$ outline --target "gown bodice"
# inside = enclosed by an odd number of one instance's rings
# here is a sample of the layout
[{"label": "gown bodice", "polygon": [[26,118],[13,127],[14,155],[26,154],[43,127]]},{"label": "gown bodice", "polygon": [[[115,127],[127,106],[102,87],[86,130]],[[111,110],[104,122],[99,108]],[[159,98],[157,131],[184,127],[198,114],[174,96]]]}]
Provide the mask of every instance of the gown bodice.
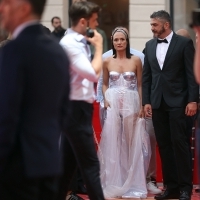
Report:
[{"label": "gown bodice", "polygon": [[114,71],[110,71],[109,74],[109,88],[116,88],[117,86],[118,90],[120,88],[133,90],[137,90],[137,81],[136,74],[133,72],[127,72],[121,73]]}]

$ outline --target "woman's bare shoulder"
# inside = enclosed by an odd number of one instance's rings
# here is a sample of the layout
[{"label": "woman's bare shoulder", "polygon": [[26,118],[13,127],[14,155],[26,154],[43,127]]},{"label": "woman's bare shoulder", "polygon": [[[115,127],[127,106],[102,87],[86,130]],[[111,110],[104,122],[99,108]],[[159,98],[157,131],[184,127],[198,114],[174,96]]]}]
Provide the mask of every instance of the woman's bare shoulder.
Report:
[{"label": "woman's bare shoulder", "polygon": [[110,63],[113,58],[113,56],[111,56],[106,58],[102,61],[105,63],[106,64]]},{"label": "woman's bare shoulder", "polygon": [[135,61],[141,61],[140,57],[133,55],[132,54],[131,59],[133,59]]}]

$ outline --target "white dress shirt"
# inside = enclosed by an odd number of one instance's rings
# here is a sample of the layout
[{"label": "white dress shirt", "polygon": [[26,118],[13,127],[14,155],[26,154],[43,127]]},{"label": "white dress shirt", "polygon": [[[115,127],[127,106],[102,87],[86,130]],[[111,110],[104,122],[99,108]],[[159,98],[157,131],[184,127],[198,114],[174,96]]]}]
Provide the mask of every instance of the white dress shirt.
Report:
[{"label": "white dress shirt", "polygon": [[[156,52],[156,56],[160,67],[161,69],[162,70],[165,59],[166,54],[170,43],[173,35],[173,31],[171,31],[171,32],[165,39],[169,42],[167,43],[163,43],[165,42],[159,43],[157,45]],[[163,39],[158,38],[158,39],[163,40]]]},{"label": "white dress shirt", "polygon": [[83,35],[76,32],[69,28],[66,32],[65,36],[61,39],[60,43],[61,45],[64,49],[69,57],[71,63],[70,67],[71,73],[71,82],[70,80],[71,90],[70,99],[72,100],[76,100],[85,101],[89,103],[93,103],[94,99],[95,99],[94,86],[93,82],[97,82],[98,81],[98,77],[95,72],[91,64],[91,55],[90,48],[84,36]]},{"label": "white dress shirt", "polygon": [[[104,106],[104,102],[102,89],[103,81],[103,74],[101,74],[101,75],[98,82],[97,87],[97,91],[96,100],[98,103],[99,101],[102,107]],[[137,50],[130,48],[130,53],[136,56],[138,56],[141,60],[143,66],[144,63],[144,54],[141,52]],[[103,60],[113,55],[113,51],[112,49],[106,52],[102,55]]]}]

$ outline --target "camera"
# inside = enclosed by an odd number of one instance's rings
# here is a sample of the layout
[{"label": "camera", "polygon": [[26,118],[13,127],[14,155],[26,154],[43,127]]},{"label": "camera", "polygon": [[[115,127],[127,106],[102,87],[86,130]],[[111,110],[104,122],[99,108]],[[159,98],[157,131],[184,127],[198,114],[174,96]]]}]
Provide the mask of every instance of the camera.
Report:
[{"label": "camera", "polygon": [[195,26],[200,26],[200,10],[198,7],[196,10],[195,8],[192,12],[192,23],[190,25],[191,29],[192,28]]},{"label": "camera", "polygon": [[88,27],[86,31],[86,33],[87,37],[91,37],[90,38],[94,37],[94,33],[93,29],[92,29]]}]

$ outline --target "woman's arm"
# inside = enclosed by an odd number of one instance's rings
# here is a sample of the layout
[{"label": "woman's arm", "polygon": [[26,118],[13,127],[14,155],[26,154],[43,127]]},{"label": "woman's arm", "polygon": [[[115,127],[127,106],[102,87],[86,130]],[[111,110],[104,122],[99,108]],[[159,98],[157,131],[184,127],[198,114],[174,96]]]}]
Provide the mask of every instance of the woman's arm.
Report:
[{"label": "woman's arm", "polygon": [[136,67],[136,71],[137,81],[138,91],[140,99],[140,111],[139,116],[140,118],[144,117],[144,115],[142,103],[142,65],[141,61],[139,57],[135,57],[134,60],[135,58]]},{"label": "woman's arm", "polygon": [[104,108],[107,108],[109,105],[105,98],[105,93],[109,86],[109,76],[108,65],[108,61],[109,63],[108,59],[105,59],[103,62],[103,82],[102,89],[104,101]]}]

